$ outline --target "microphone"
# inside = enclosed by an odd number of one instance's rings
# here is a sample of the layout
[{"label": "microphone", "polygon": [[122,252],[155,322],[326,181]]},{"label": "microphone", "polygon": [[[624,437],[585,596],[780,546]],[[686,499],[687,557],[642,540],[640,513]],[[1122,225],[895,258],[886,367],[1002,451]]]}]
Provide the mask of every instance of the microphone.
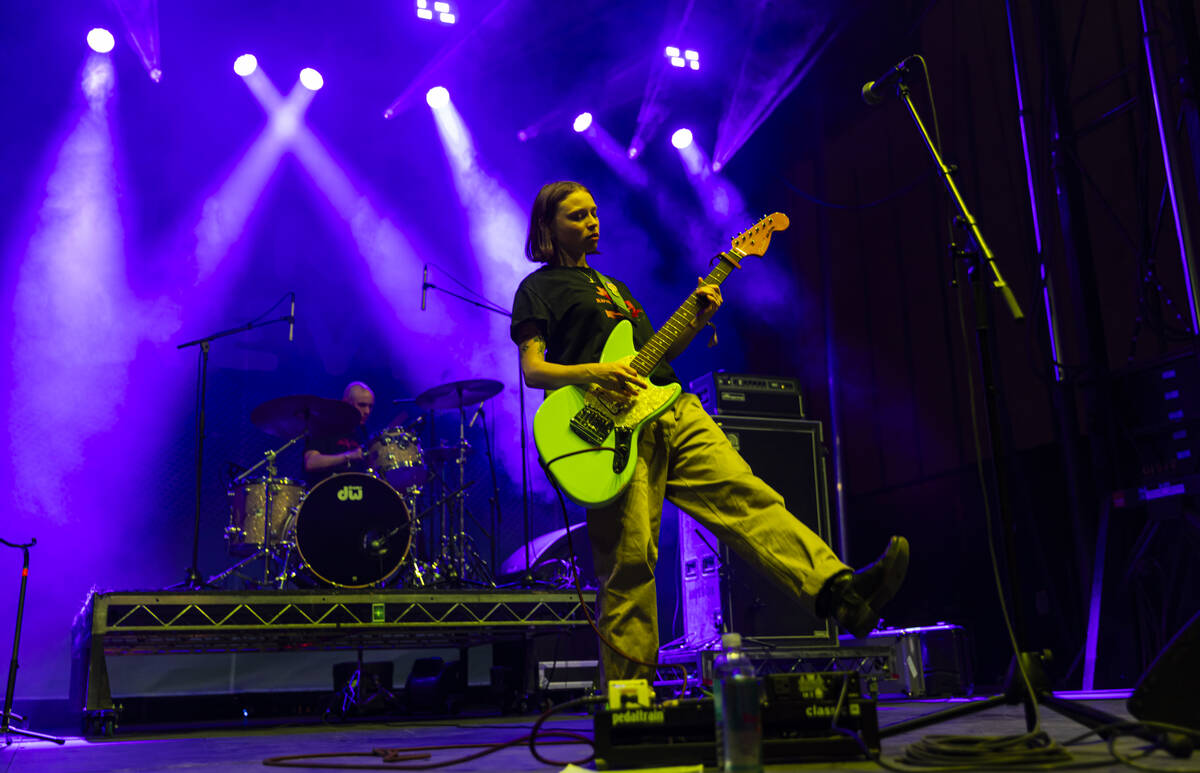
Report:
[{"label": "microphone", "polygon": [[291,294],[291,306],[289,318],[289,334],[288,338],[289,342],[293,342],[294,332],[295,310],[295,293],[294,290]]},{"label": "microphone", "polygon": [[428,266],[426,263],[423,269],[423,279],[420,310],[424,311],[426,308],[426,298],[427,288],[429,287],[428,278]]},{"label": "microphone", "polygon": [[907,71],[909,64],[917,55],[910,55],[902,60],[877,79],[865,83],[861,90],[862,99],[867,105],[874,106],[881,104],[888,95],[891,84],[902,77]]}]

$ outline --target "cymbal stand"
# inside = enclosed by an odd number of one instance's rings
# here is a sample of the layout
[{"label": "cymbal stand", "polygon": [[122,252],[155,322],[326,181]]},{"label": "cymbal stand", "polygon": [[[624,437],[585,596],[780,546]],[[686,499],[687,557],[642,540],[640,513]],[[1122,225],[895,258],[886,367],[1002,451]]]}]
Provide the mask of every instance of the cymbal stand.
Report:
[{"label": "cymbal stand", "polygon": [[[451,566],[450,579],[458,583],[472,583],[491,586],[492,582],[481,557],[476,551],[465,529],[467,484],[465,476],[466,453],[470,445],[465,436],[467,421],[460,388],[459,401],[459,434],[456,454],[453,461],[458,469],[458,485],[454,497],[456,501],[453,521],[444,520],[444,524],[449,528],[452,522],[458,531],[444,535],[444,549],[449,552],[448,559]],[[467,573],[468,556],[477,576],[483,576],[483,580],[468,578]]]}]

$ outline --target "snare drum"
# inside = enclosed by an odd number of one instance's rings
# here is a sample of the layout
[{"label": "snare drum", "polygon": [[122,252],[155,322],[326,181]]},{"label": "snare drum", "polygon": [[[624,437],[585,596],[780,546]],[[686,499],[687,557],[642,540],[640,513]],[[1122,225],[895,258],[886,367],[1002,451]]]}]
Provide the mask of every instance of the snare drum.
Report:
[{"label": "snare drum", "polygon": [[295,534],[297,547],[305,568],[315,579],[332,586],[350,588],[364,588],[387,580],[398,571],[410,547],[411,537],[409,513],[401,495],[383,480],[365,473],[348,472],[330,476],[313,487],[303,498],[296,517]]},{"label": "snare drum", "polygon": [[[299,482],[288,478],[258,478],[249,480],[229,490],[231,501],[230,523],[225,532],[230,553],[237,555],[249,555],[261,546],[278,542],[283,536],[287,527],[289,518],[301,499],[303,487]],[[269,517],[267,511],[267,491],[270,491]]]},{"label": "snare drum", "polygon": [[395,489],[401,490],[422,485],[426,478],[426,470],[417,436],[402,429],[390,429],[380,432],[371,438],[368,448],[367,457],[370,470],[386,479]]}]

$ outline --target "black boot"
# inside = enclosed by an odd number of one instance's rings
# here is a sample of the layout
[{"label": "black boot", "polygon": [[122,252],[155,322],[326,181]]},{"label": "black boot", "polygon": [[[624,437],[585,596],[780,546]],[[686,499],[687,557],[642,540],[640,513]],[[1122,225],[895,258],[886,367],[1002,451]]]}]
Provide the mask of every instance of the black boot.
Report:
[{"label": "black boot", "polygon": [[873,630],[879,621],[881,608],[896,594],[905,577],[909,558],[909,548],[906,538],[893,535],[885,552],[874,562],[856,572],[843,571],[828,579],[816,599],[816,612],[822,617],[833,617],[839,625],[857,638],[863,638]]}]

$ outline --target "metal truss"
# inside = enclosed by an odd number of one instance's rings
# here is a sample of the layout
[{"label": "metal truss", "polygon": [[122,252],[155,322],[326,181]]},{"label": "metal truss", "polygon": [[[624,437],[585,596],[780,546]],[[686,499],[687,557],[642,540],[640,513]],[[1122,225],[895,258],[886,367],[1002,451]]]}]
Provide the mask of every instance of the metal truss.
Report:
[{"label": "metal truss", "polygon": [[[122,655],[400,648],[464,648],[484,644],[570,630],[589,625],[584,605],[575,592],[486,590],[466,592],[459,591],[347,590],[335,592],[323,589],[295,591],[124,592],[93,593],[75,622],[73,630],[71,700],[83,713],[85,732],[109,729],[116,723],[105,657]],[[585,604],[595,606],[595,592],[582,594]]]}]

